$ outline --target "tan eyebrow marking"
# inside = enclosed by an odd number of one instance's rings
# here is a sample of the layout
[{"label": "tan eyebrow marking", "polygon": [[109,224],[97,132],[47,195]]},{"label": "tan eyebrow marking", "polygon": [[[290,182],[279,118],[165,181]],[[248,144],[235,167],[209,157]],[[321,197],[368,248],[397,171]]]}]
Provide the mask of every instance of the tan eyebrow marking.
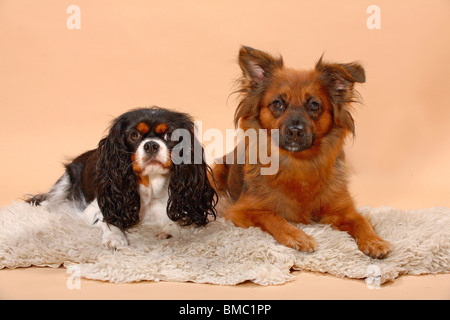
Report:
[{"label": "tan eyebrow marking", "polygon": [[162,133],[164,132],[169,128],[167,124],[163,123],[159,124],[158,124],[155,129],[155,133]]},{"label": "tan eyebrow marking", "polygon": [[136,127],[136,129],[142,133],[146,133],[150,130],[147,124],[146,124],[142,122],[140,122]]}]

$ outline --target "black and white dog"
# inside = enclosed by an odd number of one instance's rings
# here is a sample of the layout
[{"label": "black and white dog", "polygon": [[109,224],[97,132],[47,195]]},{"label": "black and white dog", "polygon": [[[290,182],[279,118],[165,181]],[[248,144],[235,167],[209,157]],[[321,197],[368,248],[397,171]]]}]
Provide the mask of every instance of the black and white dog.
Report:
[{"label": "black and white dog", "polygon": [[[207,178],[211,171],[204,159],[203,148],[194,135],[194,123],[189,115],[160,108],[154,107],[132,110],[122,115],[114,121],[107,136],[99,142],[98,148],[82,154],[67,165],[65,173],[47,193],[32,196],[26,201],[32,204],[54,208],[62,204],[71,203],[88,223],[101,228],[103,232],[102,241],[104,245],[112,249],[129,245],[124,230],[143,220],[159,225],[158,237],[167,238],[177,231],[177,222],[183,225],[195,224],[199,227],[209,222],[209,216],[215,218],[216,212],[217,195]],[[194,151],[202,154],[194,156]]]}]

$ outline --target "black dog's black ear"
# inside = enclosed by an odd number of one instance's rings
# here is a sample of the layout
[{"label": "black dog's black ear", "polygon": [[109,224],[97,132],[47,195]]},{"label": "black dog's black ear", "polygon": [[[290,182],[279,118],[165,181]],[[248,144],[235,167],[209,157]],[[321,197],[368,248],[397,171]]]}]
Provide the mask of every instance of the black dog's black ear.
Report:
[{"label": "black dog's black ear", "polygon": [[138,191],[138,180],[132,169],[131,156],[127,149],[125,142],[126,138],[123,133],[124,120],[118,119],[111,128],[107,137],[100,141],[98,149],[99,155],[97,165],[97,179],[96,183],[97,187],[97,200],[105,221],[123,230],[138,223],[139,222],[140,198]]},{"label": "black dog's black ear", "polygon": [[[193,131],[189,130],[191,135],[191,144],[188,149],[184,148],[183,152],[190,152],[190,157],[186,157],[188,163],[184,162],[178,164],[174,163],[173,174],[169,184],[169,198],[167,206],[167,213],[170,219],[184,225],[196,224],[198,226],[206,225],[209,221],[208,217],[211,216],[215,219],[216,215],[216,211],[215,207],[218,201],[218,197],[216,192],[209,182],[208,175],[213,172],[204,159],[204,151],[200,143],[194,136]],[[201,152],[201,161],[199,161],[200,154],[195,155],[193,154]]]}]

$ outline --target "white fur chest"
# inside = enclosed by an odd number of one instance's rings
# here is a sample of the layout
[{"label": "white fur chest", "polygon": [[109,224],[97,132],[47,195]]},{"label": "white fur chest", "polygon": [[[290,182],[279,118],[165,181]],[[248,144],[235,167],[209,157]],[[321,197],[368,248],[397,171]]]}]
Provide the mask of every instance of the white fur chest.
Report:
[{"label": "white fur chest", "polygon": [[149,177],[149,185],[145,187],[142,183],[139,187],[139,191],[141,200],[140,219],[143,222],[157,225],[158,227],[162,228],[171,222],[167,215],[168,187],[169,180],[167,177],[160,175]]}]

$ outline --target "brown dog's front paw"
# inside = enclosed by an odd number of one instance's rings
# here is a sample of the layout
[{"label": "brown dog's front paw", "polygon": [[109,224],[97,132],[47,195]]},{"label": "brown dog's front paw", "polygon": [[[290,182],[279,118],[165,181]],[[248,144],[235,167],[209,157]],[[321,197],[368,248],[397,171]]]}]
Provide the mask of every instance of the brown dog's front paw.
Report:
[{"label": "brown dog's front paw", "polygon": [[288,247],[305,252],[309,252],[311,253],[317,250],[318,245],[317,244],[313,237],[309,236],[300,229],[293,226],[289,230],[285,230],[275,238],[278,242]]},{"label": "brown dog's front paw", "polygon": [[382,240],[380,237],[376,236],[372,236],[374,237],[369,237],[363,240],[360,239],[358,242],[359,249],[364,253],[369,256],[373,258],[381,259],[386,257],[387,255],[391,250],[391,245],[389,242]]}]

